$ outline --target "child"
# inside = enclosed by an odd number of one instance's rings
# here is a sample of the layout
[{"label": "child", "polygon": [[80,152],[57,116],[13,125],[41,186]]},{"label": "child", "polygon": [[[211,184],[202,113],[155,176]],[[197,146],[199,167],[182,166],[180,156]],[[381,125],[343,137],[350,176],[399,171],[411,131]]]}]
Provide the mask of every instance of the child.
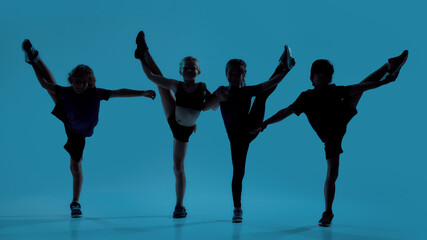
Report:
[{"label": "child", "polygon": [[406,49],[400,56],[393,58],[358,84],[347,86],[337,86],[331,83],[334,70],[332,64],[327,60],[321,59],[315,61],[312,65],[310,78],[315,89],[305,91],[299,95],[296,101],[288,107],[281,110],[270,118],[265,121],[257,128],[252,132],[263,131],[268,125],[282,120],[294,113],[299,116],[303,111],[307,116],[309,122],[325,146],[327,165],[327,175],[324,189],[325,205],[325,209],[319,222],[319,226],[330,226],[333,216],[332,208],[335,192],[335,183],[338,176],[339,160],[339,156],[342,152],[341,143],[347,128],[349,122],[357,113],[356,107],[364,91],[371,89],[376,88],[394,81],[397,77],[401,68],[406,61],[409,52]]},{"label": "child", "polygon": [[[229,87],[223,86],[219,87],[214,93],[214,97],[207,104],[206,109],[212,108],[217,109],[219,104],[230,144],[233,167],[232,192],[234,207],[232,222],[242,222],[242,217],[243,213],[241,207],[242,180],[243,181],[246,160],[249,144],[256,138],[257,134],[250,134],[249,130],[262,123],[264,117],[266,101],[269,95],[274,91],[276,87],[291,69],[294,65],[295,61],[290,55],[289,47],[285,46],[285,50],[280,60],[280,64],[276,69],[270,80],[254,86],[246,86],[245,80],[246,68],[246,64],[243,60],[237,59],[231,59],[226,66],[226,75],[229,83]],[[251,100],[255,95],[256,97],[251,108]]]},{"label": "child", "polygon": [[196,121],[204,107],[206,101],[211,95],[203,82],[196,83],[196,77],[201,73],[198,60],[192,57],[187,57],[182,60],[180,64],[179,72],[183,77],[183,81],[165,78],[150,55],[145,39],[144,32],[141,31],[137,36],[136,42],[138,47],[135,51],[135,58],[140,60],[143,68],[144,72],[151,81],[157,85],[162,102],[163,109],[174,138],[173,149],[174,172],[176,179],[176,205],[173,214],[173,218],[184,218],[187,214],[185,207],[183,205],[183,201],[186,185],[186,179],[184,169],[184,161],[190,136],[196,128]]},{"label": "child", "polygon": [[145,91],[140,91],[127,89],[113,90],[107,90],[95,87],[95,78],[92,69],[85,65],[77,65],[69,74],[68,80],[72,87],[64,87],[57,85],[55,80],[52,74],[43,61],[40,59],[38,51],[33,47],[30,41],[27,39],[23,41],[22,47],[25,54],[25,61],[32,66],[39,81],[42,87],[47,90],[55,103],[55,107],[52,113],[54,115],[64,123],[65,129],[68,139],[64,147],[71,157],[70,164],[70,168],[73,178],[73,198],[70,207],[72,217],[82,217],[81,206],[78,202],[82,186],[83,179],[81,162],[85,143],[85,138],[92,136],[95,127],[98,122],[99,109],[101,100],[107,100],[114,97],[133,97],[142,96],[155,99],[155,92],[151,90]]}]

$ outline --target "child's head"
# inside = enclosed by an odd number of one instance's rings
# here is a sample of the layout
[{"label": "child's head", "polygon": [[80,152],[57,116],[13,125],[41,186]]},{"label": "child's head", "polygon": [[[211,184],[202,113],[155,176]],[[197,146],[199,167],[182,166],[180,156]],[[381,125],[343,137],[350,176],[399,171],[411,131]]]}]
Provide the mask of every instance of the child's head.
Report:
[{"label": "child's head", "polygon": [[95,84],[96,80],[93,71],[90,67],[81,64],[81,65],[76,66],[69,74],[68,79],[69,82],[72,86],[74,90],[77,94],[81,94],[89,88],[95,88]]},{"label": "child's head", "polygon": [[246,84],[244,78],[245,78],[246,70],[246,64],[243,60],[239,59],[230,59],[226,65],[226,75],[229,82],[231,86],[245,86]]},{"label": "child's head", "polygon": [[311,73],[310,78],[313,84],[313,86],[326,85],[330,84],[332,80],[332,78],[334,71],[333,65],[328,60],[324,59],[319,59],[315,61],[314,61],[311,68]]},{"label": "child's head", "polygon": [[199,62],[196,58],[189,56],[182,59],[179,65],[179,72],[184,78],[194,78],[200,74],[201,72]]}]

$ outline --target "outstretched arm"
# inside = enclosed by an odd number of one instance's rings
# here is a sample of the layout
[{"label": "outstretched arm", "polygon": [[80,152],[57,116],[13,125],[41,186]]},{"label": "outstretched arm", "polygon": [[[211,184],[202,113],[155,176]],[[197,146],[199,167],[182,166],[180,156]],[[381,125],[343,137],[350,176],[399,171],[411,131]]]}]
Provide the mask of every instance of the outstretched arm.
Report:
[{"label": "outstretched arm", "polygon": [[[218,101],[214,100],[211,100],[215,98],[215,95],[211,93],[210,92],[206,87],[206,84],[205,87],[205,101],[204,106],[202,110],[205,111],[212,109],[212,110],[216,110],[218,108],[219,104],[220,103],[215,103]],[[210,104],[209,106],[207,105]]]},{"label": "outstretched arm", "polygon": [[212,110],[216,111],[219,106],[219,100],[216,96],[215,91],[214,94],[211,95],[207,100],[205,105],[203,109],[203,111]]},{"label": "outstretched arm", "polygon": [[229,96],[227,92],[225,87],[219,87],[215,92],[211,94],[210,98],[208,98],[205,106],[202,111],[206,111],[211,109],[215,111],[220,106],[220,102],[223,101],[227,101],[229,98]]},{"label": "outstretched arm", "polygon": [[262,131],[269,125],[280,121],[286,118],[295,112],[291,105],[279,111],[271,117],[266,120],[259,126],[250,131],[252,132],[250,133],[256,133],[260,131]]},{"label": "outstretched arm", "polygon": [[112,90],[111,93],[110,98],[119,97],[137,97],[141,96],[153,99],[154,100],[156,96],[156,93],[152,90],[142,91],[138,90],[124,89],[120,89],[118,90]]},{"label": "outstretched arm", "polygon": [[350,96],[362,93],[368,90],[372,89],[377,88],[384,85],[389,83],[395,81],[397,76],[393,76],[389,75],[384,80],[378,81],[364,81],[358,84],[350,85],[350,92],[349,94]]}]

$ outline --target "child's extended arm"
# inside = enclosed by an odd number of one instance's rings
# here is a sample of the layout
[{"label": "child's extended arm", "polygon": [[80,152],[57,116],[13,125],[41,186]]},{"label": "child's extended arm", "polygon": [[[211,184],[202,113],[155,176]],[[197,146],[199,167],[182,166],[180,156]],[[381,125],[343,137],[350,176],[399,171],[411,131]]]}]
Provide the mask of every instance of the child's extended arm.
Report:
[{"label": "child's extended arm", "polygon": [[229,97],[228,92],[227,94],[226,88],[222,87],[221,87],[215,91],[215,92],[211,94],[211,96],[207,101],[203,110],[204,111],[211,110],[209,109],[216,110],[220,106],[220,102],[223,101],[227,101]]},{"label": "child's extended arm", "polygon": [[252,132],[250,133],[255,133],[261,131],[262,131],[269,125],[280,121],[286,118],[295,112],[291,105],[279,111],[271,117],[266,120],[259,126],[250,131]]},{"label": "child's extended arm", "polygon": [[112,90],[111,93],[110,98],[119,97],[137,97],[141,96],[153,99],[154,100],[156,96],[156,93],[152,90],[142,91],[138,90],[124,89],[120,89],[118,90]]},{"label": "child's extended arm", "polygon": [[218,98],[217,98],[215,93],[211,95],[209,99],[207,99],[206,103],[203,109],[203,111],[211,110],[211,109],[215,111],[219,106],[219,102]]},{"label": "child's extended arm", "polygon": [[147,65],[144,60],[141,60],[142,65],[144,72],[149,79],[154,83],[159,86],[163,88],[168,89],[176,93],[178,87],[179,81],[171,79],[166,78],[162,76],[154,74],[151,70]]},{"label": "child's extended arm", "polygon": [[379,87],[389,83],[395,81],[397,76],[392,76],[390,75],[385,78],[385,79],[381,81],[363,82],[358,84],[350,85],[350,91],[349,95],[355,95],[361,93],[362,93],[365,91]]},{"label": "child's extended arm", "polygon": [[[276,86],[280,83],[290,70],[291,69],[287,69],[287,68],[281,64],[280,64],[271,78],[267,81],[261,84],[262,91],[265,91],[271,88]],[[292,68],[295,64],[295,59],[291,57]],[[278,69],[283,70],[277,73],[277,71]]]}]

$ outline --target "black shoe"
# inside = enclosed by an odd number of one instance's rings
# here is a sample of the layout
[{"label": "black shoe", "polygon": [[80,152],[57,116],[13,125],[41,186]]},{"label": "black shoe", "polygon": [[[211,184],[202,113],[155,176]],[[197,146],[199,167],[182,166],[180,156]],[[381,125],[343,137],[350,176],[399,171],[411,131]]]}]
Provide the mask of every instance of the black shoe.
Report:
[{"label": "black shoe", "polygon": [[325,211],[324,213],[323,211],[322,217],[319,221],[319,226],[328,227],[331,225],[331,222],[334,216],[335,215],[331,212],[329,213]]},{"label": "black shoe", "polygon": [[135,51],[134,55],[136,59],[141,59],[143,58],[143,54],[147,49],[148,51],[148,47],[145,40],[145,35],[143,31],[140,31],[137,36],[136,40],[137,48]]},{"label": "black shoe", "polygon": [[174,211],[173,214],[173,218],[184,218],[188,215],[187,214],[186,210],[184,206],[176,206]]},{"label": "black shoe", "polygon": [[72,202],[70,205],[71,213],[71,217],[74,218],[80,218],[82,215],[81,209],[81,205],[77,202]]},{"label": "black shoe", "polygon": [[404,50],[402,54],[399,56],[392,58],[391,58],[388,60],[389,68],[387,72],[393,77],[397,77],[398,74],[400,70],[405,63],[408,57],[408,50]]},{"label": "black shoe", "polygon": [[234,223],[241,223],[242,221],[243,212],[241,208],[235,208],[233,212],[233,216],[232,221]]},{"label": "black shoe", "polygon": [[292,69],[295,64],[295,59],[294,61],[291,55],[291,51],[290,48],[286,45],[285,45],[283,54],[281,56],[279,60],[280,63],[284,65],[285,69],[289,71],[290,70]]},{"label": "black shoe", "polygon": [[38,60],[38,56],[39,54],[37,50],[32,46],[31,42],[27,39],[25,39],[22,44],[22,50],[24,51],[25,55],[25,62],[32,64]]}]

